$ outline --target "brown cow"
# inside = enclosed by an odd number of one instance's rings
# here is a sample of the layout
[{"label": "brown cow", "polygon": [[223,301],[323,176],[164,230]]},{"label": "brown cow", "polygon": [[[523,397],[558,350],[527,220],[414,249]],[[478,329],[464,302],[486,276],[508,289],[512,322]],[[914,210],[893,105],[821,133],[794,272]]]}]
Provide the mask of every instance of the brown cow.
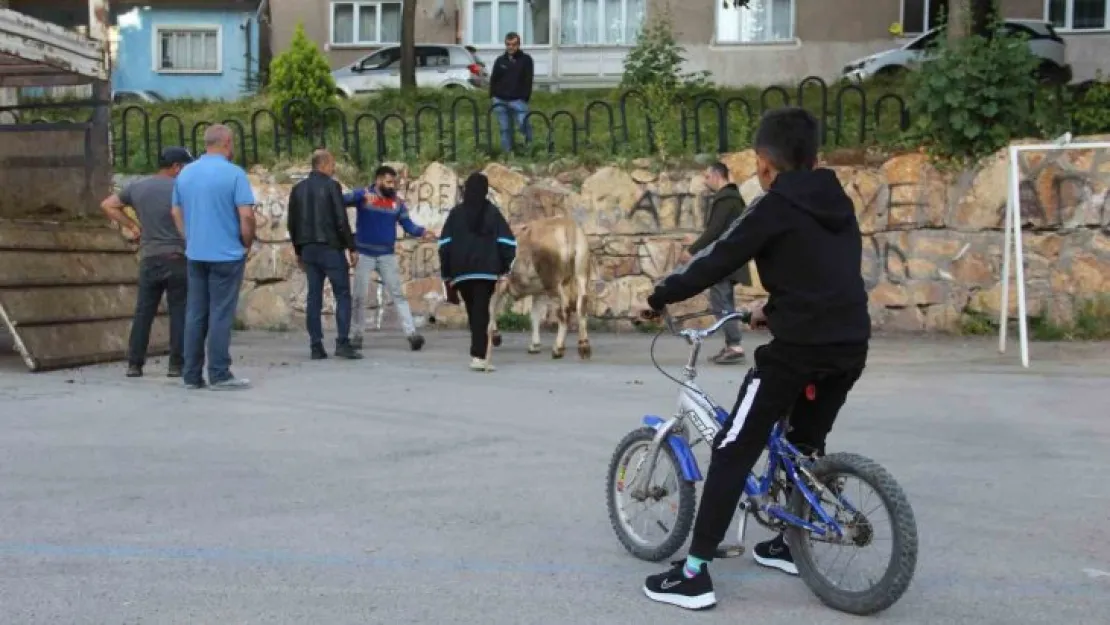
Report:
[{"label": "brown cow", "polygon": [[514,299],[532,296],[531,324],[532,334],[528,353],[536,354],[541,350],[539,327],[545,311],[544,296],[556,299],[560,303],[557,312],[558,330],[552,350],[552,358],[564,357],[569,317],[573,312],[577,317],[579,358],[587,359],[592,355],[587,330],[587,299],[591,262],[591,255],[585,231],[570,217],[551,217],[528,222],[519,227],[516,232],[517,252],[508,281],[499,283],[491,302],[490,334],[493,345],[500,345],[501,341],[497,326],[497,318],[505,294]]}]

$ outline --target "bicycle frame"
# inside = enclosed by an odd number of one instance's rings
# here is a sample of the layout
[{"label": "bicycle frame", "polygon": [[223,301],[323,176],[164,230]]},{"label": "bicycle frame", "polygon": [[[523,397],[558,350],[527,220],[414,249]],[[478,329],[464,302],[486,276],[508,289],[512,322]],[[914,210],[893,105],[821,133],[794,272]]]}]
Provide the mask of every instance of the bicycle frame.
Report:
[{"label": "bicycle frame", "polygon": [[[708,329],[675,331],[673,318],[665,317],[669,329],[687,340],[691,347],[690,355],[684,368],[676,414],[667,421],[656,415],[644,415],[642,422],[656,431],[646,453],[639,462],[629,486],[632,497],[646,497],[648,483],[655,467],[661,445],[666,441],[678,459],[683,479],[694,483],[704,478],[686,435],[686,423],[691,422],[700,438],[711,446],[730,413],[715,403],[696,382],[696,364],[702,342],[731,319],[750,319],[748,312],[733,312],[723,317]],[[831,493],[803,466],[793,460],[803,456],[785,437],[788,414],[774,426],[768,441],[768,464],[763,476],[752,474],[747,477],[744,493],[747,500],[740,503],[745,513],[751,508],[784,523],[803,528],[822,537],[831,531],[839,537],[844,535],[843,529],[833,516],[829,515],[820,504],[821,498],[805,485],[802,474],[818,487],[821,495],[830,494],[846,509],[853,513],[858,512],[837,493]],[[768,503],[767,497],[774,483],[775,471],[781,465],[793,486],[799,490],[820,519],[820,524],[811,523],[792,514],[778,505]],[[741,517],[738,533],[742,544],[747,514]]]}]

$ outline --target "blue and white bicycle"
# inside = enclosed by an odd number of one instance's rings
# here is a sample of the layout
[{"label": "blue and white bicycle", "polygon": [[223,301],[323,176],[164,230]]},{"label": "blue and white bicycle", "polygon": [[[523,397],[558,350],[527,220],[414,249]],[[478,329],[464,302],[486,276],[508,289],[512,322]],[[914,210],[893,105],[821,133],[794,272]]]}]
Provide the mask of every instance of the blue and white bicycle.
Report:
[{"label": "blue and white bicycle", "polygon": [[[762,475],[749,475],[741,502],[737,545],[719,549],[718,558],[741,555],[748,516],[767,529],[784,533],[800,577],[824,604],[841,611],[859,615],[875,614],[893,605],[908,588],[916,567],[918,540],[914,513],[902,489],[887,471],[867,457],[850,453],[836,453],[817,458],[806,456],[785,439],[790,417],[787,413],[771,432],[767,447],[767,465]],[[608,466],[607,501],[611,523],[621,543],[637,558],[655,562],[671,556],[686,542],[695,515],[695,484],[703,478],[691,448],[704,441],[710,445],[728,417],[728,411],[717,404],[694,382],[701,343],[732,318],[748,323],[751,314],[744,310],[726,316],[707,329],[677,329],[674,318],[664,314],[665,326],[652,341],[651,358],[658,371],[680,385],[677,412],[670,420],[651,415],[643,417],[643,426],[627,434],[618,445]],[[685,338],[692,348],[681,380],[666,373],[654,359],[654,343],[666,330]],[[865,548],[889,543],[889,555],[880,559],[873,575],[829,572],[844,556],[840,552],[826,568],[818,552],[824,548],[849,550],[845,566],[849,566]],[[885,524],[889,529],[889,538],[879,532]],[[850,581],[862,581],[862,587],[849,587]],[[875,494],[871,497],[864,496],[864,488]],[[683,316],[679,321],[706,314]]]}]

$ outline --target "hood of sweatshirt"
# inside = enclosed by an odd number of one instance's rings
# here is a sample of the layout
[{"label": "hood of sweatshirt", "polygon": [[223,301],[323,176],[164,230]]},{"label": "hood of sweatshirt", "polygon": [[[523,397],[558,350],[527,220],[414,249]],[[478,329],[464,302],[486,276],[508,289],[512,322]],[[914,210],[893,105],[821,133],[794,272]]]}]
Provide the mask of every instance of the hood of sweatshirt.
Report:
[{"label": "hood of sweatshirt", "polygon": [[777,175],[769,191],[785,199],[799,210],[808,214],[825,229],[837,233],[852,224],[855,209],[852,200],[848,197],[834,172],[826,167],[812,170],[803,170],[784,172]]}]

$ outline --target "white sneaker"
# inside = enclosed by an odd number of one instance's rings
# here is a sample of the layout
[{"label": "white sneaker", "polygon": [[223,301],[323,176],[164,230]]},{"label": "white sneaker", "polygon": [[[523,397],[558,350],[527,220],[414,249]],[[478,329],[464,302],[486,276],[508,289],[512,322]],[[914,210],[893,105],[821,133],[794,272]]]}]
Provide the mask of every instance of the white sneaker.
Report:
[{"label": "white sneaker", "polygon": [[483,372],[488,371],[495,371],[496,369],[485,360],[476,357],[472,357],[469,367],[471,370]]}]

